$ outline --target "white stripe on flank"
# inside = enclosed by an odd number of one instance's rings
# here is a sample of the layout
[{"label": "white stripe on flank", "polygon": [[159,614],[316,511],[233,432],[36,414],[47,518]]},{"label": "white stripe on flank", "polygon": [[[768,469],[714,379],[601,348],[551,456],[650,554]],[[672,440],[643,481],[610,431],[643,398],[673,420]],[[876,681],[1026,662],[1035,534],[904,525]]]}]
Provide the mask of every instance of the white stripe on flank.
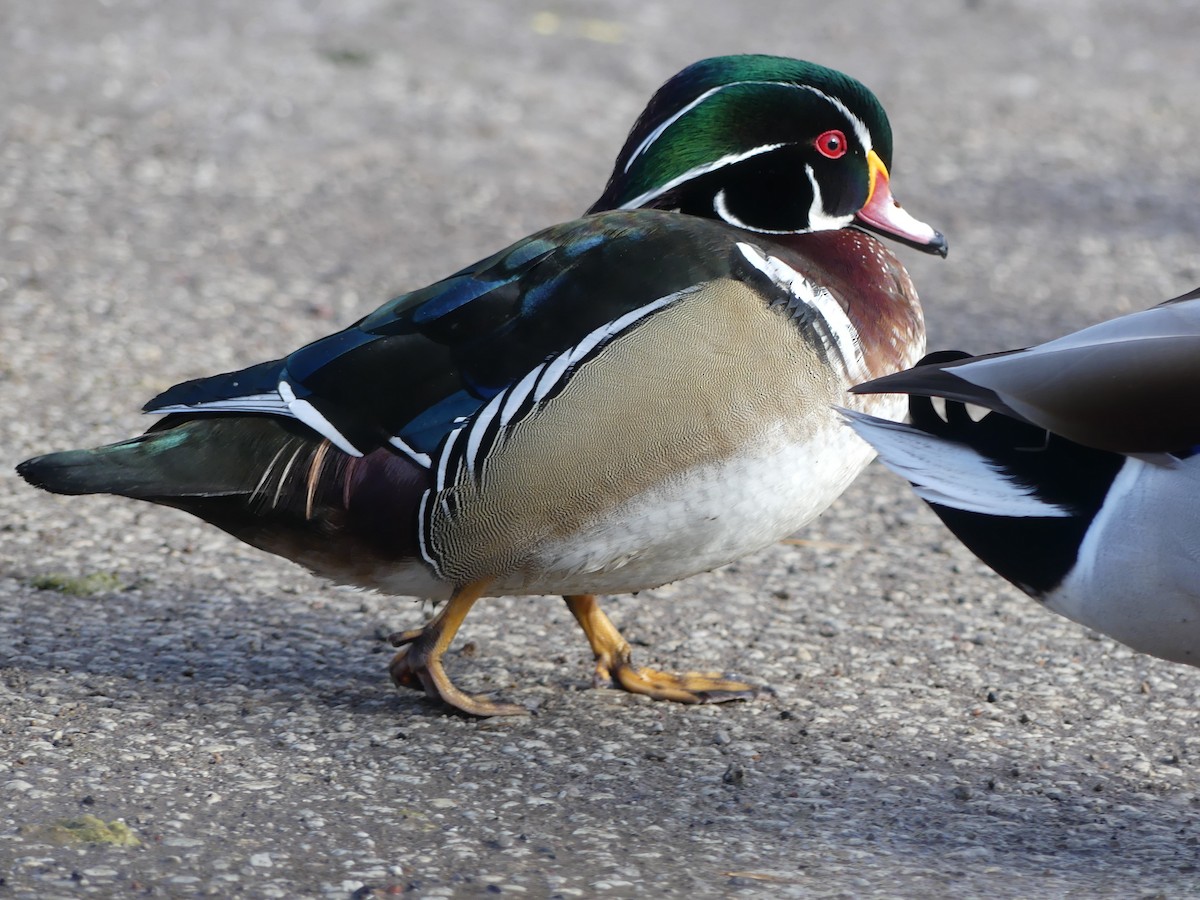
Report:
[{"label": "white stripe on flank", "polygon": [[429,454],[417,451],[397,435],[389,438],[388,443],[405,454],[418,464],[427,469],[431,467],[432,462]]},{"label": "white stripe on flank", "polygon": [[478,455],[483,436],[491,422],[495,419],[500,410],[505,395],[501,393],[496,395],[480,410],[468,431],[466,454],[466,465],[473,474],[477,469]]},{"label": "white stripe on flank", "polygon": [[[507,390],[507,396],[500,414],[501,424],[501,429],[505,428],[510,424],[521,405],[533,389],[539,375],[544,371],[547,364],[543,363],[531,370],[518,382]],[[472,432],[476,429],[477,425],[472,425]]]},{"label": "white stripe on flank", "polygon": [[431,490],[427,489],[423,492],[418,509],[418,546],[422,557],[433,570],[438,579],[443,577],[443,572],[438,561],[429,550],[428,543],[428,535],[426,530],[427,508],[431,495]]},{"label": "white stripe on flank", "polygon": [[572,363],[569,354],[560,354],[544,366],[534,390],[534,402],[540,402],[566,374]]},{"label": "white stripe on flank", "polygon": [[466,425],[452,431],[444,442],[439,456],[435,487],[438,492],[448,485],[450,462],[462,433],[466,431],[466,444],[462,462],[470,473],[478,471],[481,464],[479,457],[487,430],[498,414],[500,420],[495,442],[484,450],[484,455],[503,439],[505,430],[514,425],[518,410],[530,395],[535,406],[568,377],[575,366],[599,346],[635,325],[638,321],[683,297],[700,289],[701,285],[695,285],[659,298],[593,330],[575,345],[533,368],[516,383],[483,406]]},{"label": "white stripe on flank", "polygon": [[439,492],[445,488],[448,464],[454,447],[462,434],[463,426],[450,431],[444,442],[442,451],[439,458],[435,487]]},{"label": "white stripe on flank", "polygon": [[279,394],[294,417],[320,434],[345,453],[360,458],[363,454],[340,433],[332,423],[309,402],[296,396],[292,387],[288,382],[281,380],[278,385]]},{"label": "white stripe on flank", "polygon": [[968,446],[930,435],[912,426],[883,419],[847,409],[838,409],[854,430],[877,450],[880,459],[889,469],[909,481],[918,495],[929,502],[969,512],[1005,517],[1070,517],[1072,513],[1070,509],[1039,499],[1032,489],[1016,483],[995,466]]},{"label": "white stripe on flank", "polygon": [[[643,306],[631,311],[596,329],[572,348],[562,354],[568,358],[568,364],[573,365],[588,355],[596,346],[628,329],[639,320],[681,298],[700,289],[703,285],[694,285],[659,298]],[[552,368],[557,360],[551,363]]]}]

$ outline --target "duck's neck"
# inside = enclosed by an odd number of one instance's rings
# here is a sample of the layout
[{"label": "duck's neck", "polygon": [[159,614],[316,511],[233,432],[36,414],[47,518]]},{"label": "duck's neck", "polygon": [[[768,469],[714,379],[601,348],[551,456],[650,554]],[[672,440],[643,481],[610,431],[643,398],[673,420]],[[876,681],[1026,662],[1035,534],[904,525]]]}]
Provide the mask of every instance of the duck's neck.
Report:
[{"label": "duck's neck", "polygon": [[869,375],[874,378],[911,366],[923,355],[925,343],[924,319],[916,290],[904,266],[881,241],[858,229],[845,228],[797,235],[770,235],[767,240],[780,250],[781,259],[815,284],[828,289],[844,310],[859,334]]}]

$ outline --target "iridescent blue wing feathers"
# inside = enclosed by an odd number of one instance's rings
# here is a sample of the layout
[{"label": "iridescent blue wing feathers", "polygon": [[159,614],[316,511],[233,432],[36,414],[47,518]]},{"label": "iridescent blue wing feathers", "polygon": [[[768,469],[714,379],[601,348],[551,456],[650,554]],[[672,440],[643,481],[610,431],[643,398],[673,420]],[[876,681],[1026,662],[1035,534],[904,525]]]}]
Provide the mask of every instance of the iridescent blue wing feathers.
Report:
[{"label": "iridescent blue wing feathers", "polygon": [[338,443],[338,436],[359,453],[391,442],[419,458],[430,455],[450,430],[545,361],[559,355],[602,326],[663,296],[728,271],[728,254],[706,253],[705,242],[715,242],[717,225],[650,212],[614,212],[554,227],[429,287],[399,297],[347,329],[303,347],[284,359],[176,386],[149,402],[146,411],[184,413],[260,412],[298,418]]}]

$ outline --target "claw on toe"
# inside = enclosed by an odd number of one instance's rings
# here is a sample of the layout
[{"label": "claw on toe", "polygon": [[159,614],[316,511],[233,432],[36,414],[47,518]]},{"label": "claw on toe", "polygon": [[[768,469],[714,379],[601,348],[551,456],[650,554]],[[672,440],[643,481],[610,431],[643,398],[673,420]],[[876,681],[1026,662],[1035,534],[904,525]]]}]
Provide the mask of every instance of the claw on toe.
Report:
[{"label": "claw on toe", "polygon": [[692,704],[754,699],[759,693],[758,689],[747,683],[723,678],[717,674],[692,672],[675,674],[648,668],[639,668],[633,665],[629,656],[625,655],[607,664],[597,662],[597,680],[602,680],[610,685],[615,681],[617,685],[628,692],[644,694],[653,698]]},{"label": "claw on toe", "polygon": [[481,696],[468,694],[455,686],[446,674],[439,659],[435,660],[420,652],[414,654],[411,642],[394,656],[389,666],[389,672],[392,680],[397,686],[422,691],[429,697],[440,701],[466,714],[481,717],[527,715],[529,711],[520,705],[496,702]]},{"label": "claw on toe", "polygon": [[392,645],[400,648],[389,665],[391,680],[399,687],[423,690],[425,694],[467,714],[482,717],[528,714],[528,710],[518,705],[498,703],[479,696],[467,694],[456,687],[445,672],[441,660],[467,613],[486,587],[487,582],[477,582],[457,591],[436,616],[423,628],[394,633],[387,638]]},{"label": "claw on toe", "polygon": [[567,604],[587,636],[596,658],[596,665],[593,683],[596,687],[618,687],[632,693],[644,694],[653,698],[685,703],[714,703],[755,698],[761,691],[755,686],[714,674],[693,672],[677,674],[633,666],[631,658],[631,648],[602,610],[592,595],[575,595],[565,597]]},{"label": "claw on toe", "polygon": [[394,647],[401,647],[412,643],[423,635],[425,628],[418,628],[393,633],[387,636],[387,641]]}]

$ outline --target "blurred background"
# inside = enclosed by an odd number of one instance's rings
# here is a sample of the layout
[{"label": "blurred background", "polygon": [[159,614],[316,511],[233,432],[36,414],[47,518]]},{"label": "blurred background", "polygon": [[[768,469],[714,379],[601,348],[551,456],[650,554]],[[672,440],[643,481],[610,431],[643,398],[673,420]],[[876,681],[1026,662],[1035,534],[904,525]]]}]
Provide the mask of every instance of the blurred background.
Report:
[{"label": "blurred background", "polygon": [[[1200,284],[1199,5],[1191,0],[932,0],[918,4],[739,1],[654,2],[225,0],[0,1],[0,766],[0,884],[15,897],[146,888],[160,895],[363,896],[404,889],[431,896],[499,889],[542,896],[677,890],[775,895],[1182,896],[1194,891],[1198,674],[1136,655],[1042,611],[973,560],[899,483],[876,466],[798,540],[718,572],[612,605],[647,663],[731,670],[775,685],[775,699],[716,710],[647,705],[614,692],[588,693],[589,659],[563,608],[544,599],[482,604],[463,633],[478,657],[454,663],[465,687],[543,705],[539,718],[500,725],[457,720],[386,683],[382,634],[421,620],[411,602],[342,591],[171,512],[105,498],[51,498],[20,483],[10,466],[30,454],[123,438],[145,427],[139,406],[169,384],[279,356],[542,226],[575,217],[598,196],[629,126],[657,86],[690,61],[742,50],[808,58],[859,77],[883,100],[895,133],[893,192],[910,211],[948,235],[947,261],[899,248],[924,300],[931,345],[981,352],[1026,345],[1174,296]],[[36,827],[85,809],[132,824],[143,848],[55,847]]]}]

